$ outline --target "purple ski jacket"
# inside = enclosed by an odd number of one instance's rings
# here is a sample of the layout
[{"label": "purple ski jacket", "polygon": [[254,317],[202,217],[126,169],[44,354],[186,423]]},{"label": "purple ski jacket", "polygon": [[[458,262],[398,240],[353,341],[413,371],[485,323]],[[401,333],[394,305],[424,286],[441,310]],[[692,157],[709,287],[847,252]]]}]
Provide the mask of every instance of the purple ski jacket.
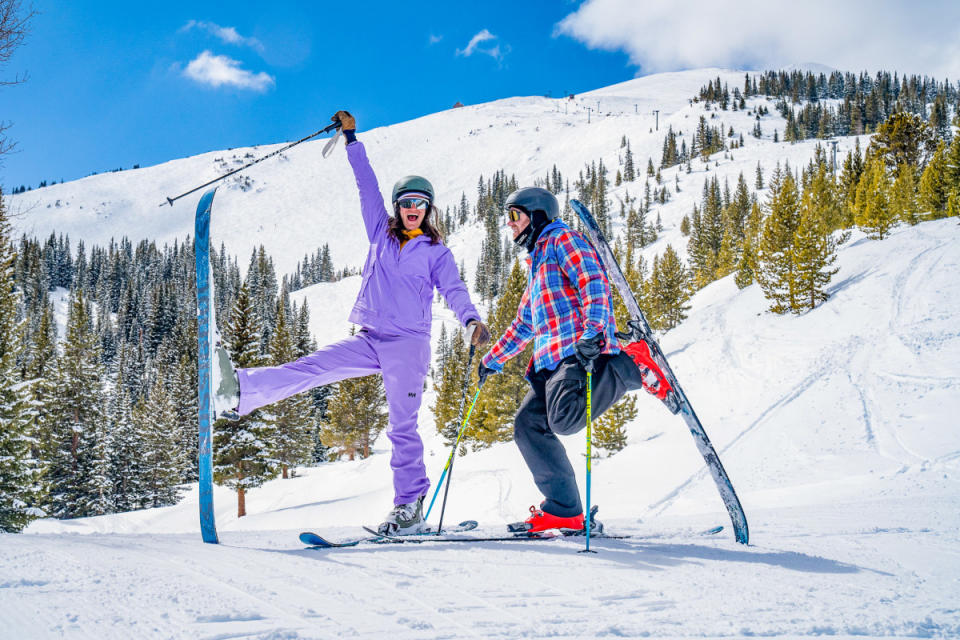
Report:
[{"label": "purple ski jacket", "polygon": [[463,325],[481,317],[471,302],[466,286],[461,279],[451,251],[441,242],[433,245],[425,234],[406,241],[402,252],[399,243],[387,233],[389,216],[376,178],[361,142],[357,141],[346,145],[348,159],[353,169],[358,188],[362,214],[370,246],[364,267],[360,292],[349,317],[351,322],[384,335],[415,335],[429,336],[431,330],[433,290],[438,289]]}]

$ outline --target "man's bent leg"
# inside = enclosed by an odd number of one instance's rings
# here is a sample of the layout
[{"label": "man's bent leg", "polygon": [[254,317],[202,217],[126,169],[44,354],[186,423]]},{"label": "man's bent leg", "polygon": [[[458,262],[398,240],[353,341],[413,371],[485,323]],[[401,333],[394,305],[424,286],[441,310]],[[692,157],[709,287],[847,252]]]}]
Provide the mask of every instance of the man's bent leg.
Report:
[{"label": "man's bent leg", "polygon": [[[551,430],[559,435],[568,435],[579,431],[586,426],[586,372],[574,356],[564,360],[546,381],[545,390],[548,422]],[[623,353],[612,356],[600,356],[595,363],[595,370],[592,376],[591,398],[592,402],[591,413],[593,419],[597,418],[618,401],[628,391],[639,386],[640,373]]]},{"label": "man's bent leg", "polygon": [[[553,515],[567,517],[581,514],[583,510],[574,472],[563,445],[548,426],[545,399],[542,392],[543,384],[534,374],[533,389],[529,391],[522,402],[515,419],[515,441],[539,489],[546,499],[542,506],[542,510]],[[537,384],[541,393],[535,391]]]}]

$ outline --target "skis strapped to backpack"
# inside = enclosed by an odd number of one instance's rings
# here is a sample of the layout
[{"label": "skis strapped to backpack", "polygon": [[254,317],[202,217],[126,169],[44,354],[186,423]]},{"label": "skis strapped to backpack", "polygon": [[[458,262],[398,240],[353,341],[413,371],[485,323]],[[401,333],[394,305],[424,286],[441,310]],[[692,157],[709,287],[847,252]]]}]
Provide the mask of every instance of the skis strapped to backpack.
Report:
[{"label": "skis strapped to backpack", "polygon": [[609,279],[618,290],[630,314],[629,331],[617,336],[629,341],[645,343],[654,361],[666,376],[670,389],[662,400],[671,412],[682,416],[714,480],[731,519],[737,542],[747,544],[749,539],[748,525],[744,512],[730,480],[713,446],[654,337],[651,329],[609,245],[596,221],[588,209],[575,199],[569,203],[583,223],[588,237],[598,253]]}]

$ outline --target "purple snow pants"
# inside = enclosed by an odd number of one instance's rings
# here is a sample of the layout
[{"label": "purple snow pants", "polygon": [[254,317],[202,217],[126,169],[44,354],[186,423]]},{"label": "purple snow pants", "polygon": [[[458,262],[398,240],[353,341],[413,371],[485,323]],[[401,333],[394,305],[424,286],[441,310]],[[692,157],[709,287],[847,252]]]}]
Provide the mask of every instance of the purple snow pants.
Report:
[{"label": "purple snow pants", "polygon": [[429,336],[386,336],[364,329],[349,338],[322,348],[312,354],[279,366],[237,370],[240,388],[239,414],[246,415],[256,409],[315,387],[350,378],[382,373],[389,410],[388,437],[392,444],[391,466],[393,473],[395,504],[409,503],[426,494],[430,486],[423,459],[423,444],[417,432],[417,417],[430,358]]}]

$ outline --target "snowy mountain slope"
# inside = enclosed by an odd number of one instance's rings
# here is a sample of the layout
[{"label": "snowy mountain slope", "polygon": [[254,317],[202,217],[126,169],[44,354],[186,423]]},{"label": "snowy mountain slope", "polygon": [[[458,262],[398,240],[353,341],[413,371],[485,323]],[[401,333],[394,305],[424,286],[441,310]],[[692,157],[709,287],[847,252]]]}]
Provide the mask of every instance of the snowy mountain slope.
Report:
[{"label": "snowy mountain slope", "polygon": [[[960,242],[953,219],[899,229],[882,243],[857,235],[841,249],[830,301],[803,316],[772,316],[755,285],[740,292],[727,277],[697,294],[688,320],[662,340],[665,350],[720,453],[747,510],[752,536],[748,548],[733,542],[721,503],[681,422],[644,396],[625,451],[594,463],[594,496],[608,527],[635,539],[595,542],[597,557],[578,556],[579,541],[423,545],[321,552],[301,550],[295,534],[305,527],[347,537],[357,530],[350,523],[374,522],[391,500],[385,441],[368,460],[336,463],[302,471],[298,478],[273,481],[247,496],[248,517],[236,519],[234,494],[216,488],[217,518],[223,544],[214,548],[199,541],[195,490],[175,507],[63,522],[38,520],[23,536],[4,536],[0,545],[0,617],[18,637],[128,637],[326,638],[332,635],[389,635],[402,638],[663,636],[684,637],[799,635],[953,637],[960,633],[960,440],[955,417],[960,411],[960,334],[955,321],[960,293]],[[495,532],[499,522],[520,517],[537,494],[513,444],[506,443],[458,460],[447,521],[477,517],[484,532]],[[438,438],[425,427],[430,475],[438,477],[445,452]],[[564,438],[572,459],[579,461],[583,437]],[[350,299],[349,282],[317,287],[341,287],[334,299]],[[728,528],[715,537],[696,535],[716,523]]]},{"label": "snowy mountain slope", "polygon": [[[361,135],[386,195],[399,176],[419,172],[435,183],[439,206],[459,204],[461,192],[474,204],[478,177],[503,168],[523,185],[545,175],[555,164],[571,184],[585,163],[603,158],[612,179],[623,154],[619,142],[625,134],[630,140],[638,168],[642,171],[649,156],[659,165],[664,135],[669,125],[684,133],[688,143],[704,107],[688,103],[704,84],[718,76],[732,87],[743,85],[743,72],[705,69],[640,78],[578,96],[574,100],[533,97],[505,99],[428,115],[419,119],[369,131],[363,130],[363,114],[358,114]],[[263,243],[281,274],[291,272],[302,257],[329,241],[334,264],[361,267],[367,243],[359,218],[359,204],[353,177],[341,147],[327,160],[319,155],[325,140],[303,144],[244,173],[251,180],[248,191],[241,190],[236,176],[221,187],[215,202],[213,233],[215,243],[224,242],[230,252],[241,257],[242,266],[253,248]],[[17,231],[44,237],[52,232],[69,234],[74,241],[105,245],[111,237],[149,238],[164,243],[193,234],[193,214],[200,192],[179,200],[172,208],[157,206],[171,197],[282,146],[278,144],[208,153],[135,170],[98,175],[9,197]],[[789,158],[794,165],[809,160],[814,142],[789,146],[754,140],[748,135],[755,121],[745,112],[721,112],[711,125],[722,123],[744,133],[748,146],[729,164],[719,155],[721,175],[734,180],[740,170],[751,179],[758,159]],[[704,174],[702,164],[694,162],[694,174],[680,176],[685,196],[663,210],[664,223],[674,227],[700,193]],[[783,132],[783,121],[775,113],[763,119],[764,134],[771,139],[774,127]],[[633,196],[643,195],[640,181],[628,186]],[[655,131],[653,109],[659,109],[660,129]],[[672,184],[675,168],[663,176]],[[622,197],[623,189],[612,191],[611,198]]]}]

